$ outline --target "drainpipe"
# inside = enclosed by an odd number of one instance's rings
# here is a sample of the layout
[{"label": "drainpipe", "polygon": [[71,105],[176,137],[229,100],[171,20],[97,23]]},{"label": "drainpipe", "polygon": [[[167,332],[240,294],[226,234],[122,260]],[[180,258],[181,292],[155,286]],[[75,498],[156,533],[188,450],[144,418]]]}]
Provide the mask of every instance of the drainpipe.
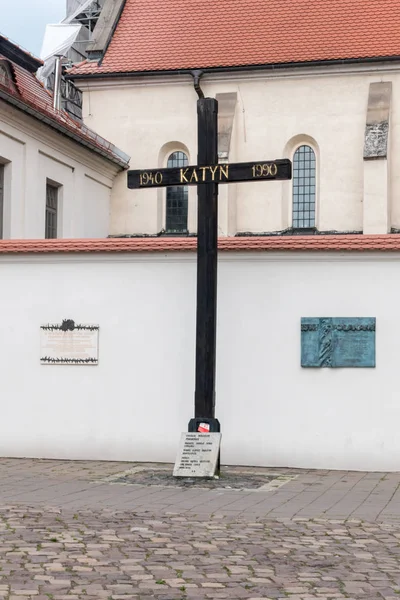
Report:
[{"label": "drainpipe", "polygon": [[200,86],[200,79],[203,74],[203,70],[195,70],[190,72],[193,77],[194,81],[194,88],[197,93],[199,98],[204,98],[204,94]]},{"label": "drainpipe", "polygon": [[61,85],[62,63],[62,56],[56,56],[55,69],[54,93],[53,98],[53,109],[60,111],[61,109]]}]

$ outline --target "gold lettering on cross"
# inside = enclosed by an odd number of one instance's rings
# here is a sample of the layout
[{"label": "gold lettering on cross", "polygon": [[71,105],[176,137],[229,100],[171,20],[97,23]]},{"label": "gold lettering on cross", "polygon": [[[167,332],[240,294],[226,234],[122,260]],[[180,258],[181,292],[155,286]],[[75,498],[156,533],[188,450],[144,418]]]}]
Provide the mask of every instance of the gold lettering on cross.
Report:
[{"label": "gold lettering on cross", "polygon": [[209,167],[203,166],[198,168],[202,171],[202,181],[204,182],[206,180],[205,177],[206,169]]},{"label": "gold lettering on cross", "polygon": [[218,165],[214,167],[210,166],[207,168],[209,168],[212,175],[212,181],[215,181],[215,175],[218,168]]},{"label": "gold lettering on cross", "polygon": [[198,182],[198,176],[195,169],[193,169],[192,175],[190,179],[190,181],[191,183],[194,179],[194,181]]},{"label": "gold lettering on cross", "polygon": [[188,168],[184,169],[182,167],[180,170],[180,182],[183,183],[185,182],[188,183],[188,179],[186,179],[186,175],[188,170]]},{"label": "gold lettering on cross", "polygon": [[229,169],[229,165],[227,164],[225,165],[220,165],[220,180],[222,180],[222,176],[223,176],[227,179],[228,179]]}]

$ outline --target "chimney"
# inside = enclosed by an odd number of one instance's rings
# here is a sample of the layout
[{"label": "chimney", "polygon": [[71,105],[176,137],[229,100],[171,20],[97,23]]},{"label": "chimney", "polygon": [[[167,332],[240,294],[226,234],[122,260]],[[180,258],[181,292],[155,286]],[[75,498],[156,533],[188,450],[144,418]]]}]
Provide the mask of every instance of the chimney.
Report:
[{"label": "chimney", "polygon": [[56,56],[55,69],[54,92],[53,101],[53,105],[54,109],[60,111],[61,109],[61,82],[62,66],[62,62],[63,56]]}]

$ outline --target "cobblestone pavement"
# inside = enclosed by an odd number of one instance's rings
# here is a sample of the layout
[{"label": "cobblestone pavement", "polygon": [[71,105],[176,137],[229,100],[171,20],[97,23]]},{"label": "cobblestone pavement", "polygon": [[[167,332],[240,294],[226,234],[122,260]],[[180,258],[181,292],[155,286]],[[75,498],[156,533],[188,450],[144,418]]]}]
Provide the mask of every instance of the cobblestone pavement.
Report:
[{"label": "cobblestone pavement", "polygon": [[125,471],[135,472],[137,465],[114,463],[11,460],[0,460],[0,599],[77,600],[94,598],[120,600],[155,598],[161,600],[237,598],[244,599],[290,598],[296,600],[353,598],[394,600],[400,598],[400,506],[398,501],[400,474],[334,472],[267,469],[268,475],[282,475],[279,486],[249,491],[188,488],[180,489],[148,485],[121,485],[113,483]]}]

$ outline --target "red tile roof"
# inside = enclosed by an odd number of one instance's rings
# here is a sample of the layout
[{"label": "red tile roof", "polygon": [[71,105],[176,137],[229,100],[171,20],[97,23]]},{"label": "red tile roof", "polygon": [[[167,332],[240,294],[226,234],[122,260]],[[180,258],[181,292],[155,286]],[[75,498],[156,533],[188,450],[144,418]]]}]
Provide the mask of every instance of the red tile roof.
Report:
[{"label": "red tile roof", "polygon": [[400,56],[400,2],[392,0],[127,0],[125,6],[101,66],[89,61],[74,68],[71,73],[78,74],[156,71],[253,65],[265,65]]},{"label": "red tile roof", "polygon": [[[400,251],[400,234],[374,235],[353,235],[346,235],[288,236],[221,237],[218,241],[219,250],[240,252],[253,251],[387,251]],[[152,252],[192,252],[196,250],[197,239],[193,237],[179,238],[160,237],[154,238],[146,238],[73,239],[41,240],[0,240],[0,254],[43,253],[111,253]]]},{"label": "red tile roof", "polygon": [[44,87],[35,75],[22,68],[22,67],[6,59],[0,53],[0,59],[4,59],[11,67],[14,77],[14,82],[18,91],[20,98],[29,103],[35,104],[43,109],[44,111],[53,113],[55,117],[56,114],[53,108],[53,98],[49,91],[44,88]]},{"label": "red tile roof", "polygon": [[44,87],[34,74],[0,53],[0,60],[4,60],[9,66],[12,72],[13,80],[4,79],[0,78],[0,98],[9,102],[37,117],[66,134],[98,153],[123,167],[127,167],[129,158],[112,144],[79,122],[73,119],[64,110],[58,111],[53,108],[53,97]]}]

